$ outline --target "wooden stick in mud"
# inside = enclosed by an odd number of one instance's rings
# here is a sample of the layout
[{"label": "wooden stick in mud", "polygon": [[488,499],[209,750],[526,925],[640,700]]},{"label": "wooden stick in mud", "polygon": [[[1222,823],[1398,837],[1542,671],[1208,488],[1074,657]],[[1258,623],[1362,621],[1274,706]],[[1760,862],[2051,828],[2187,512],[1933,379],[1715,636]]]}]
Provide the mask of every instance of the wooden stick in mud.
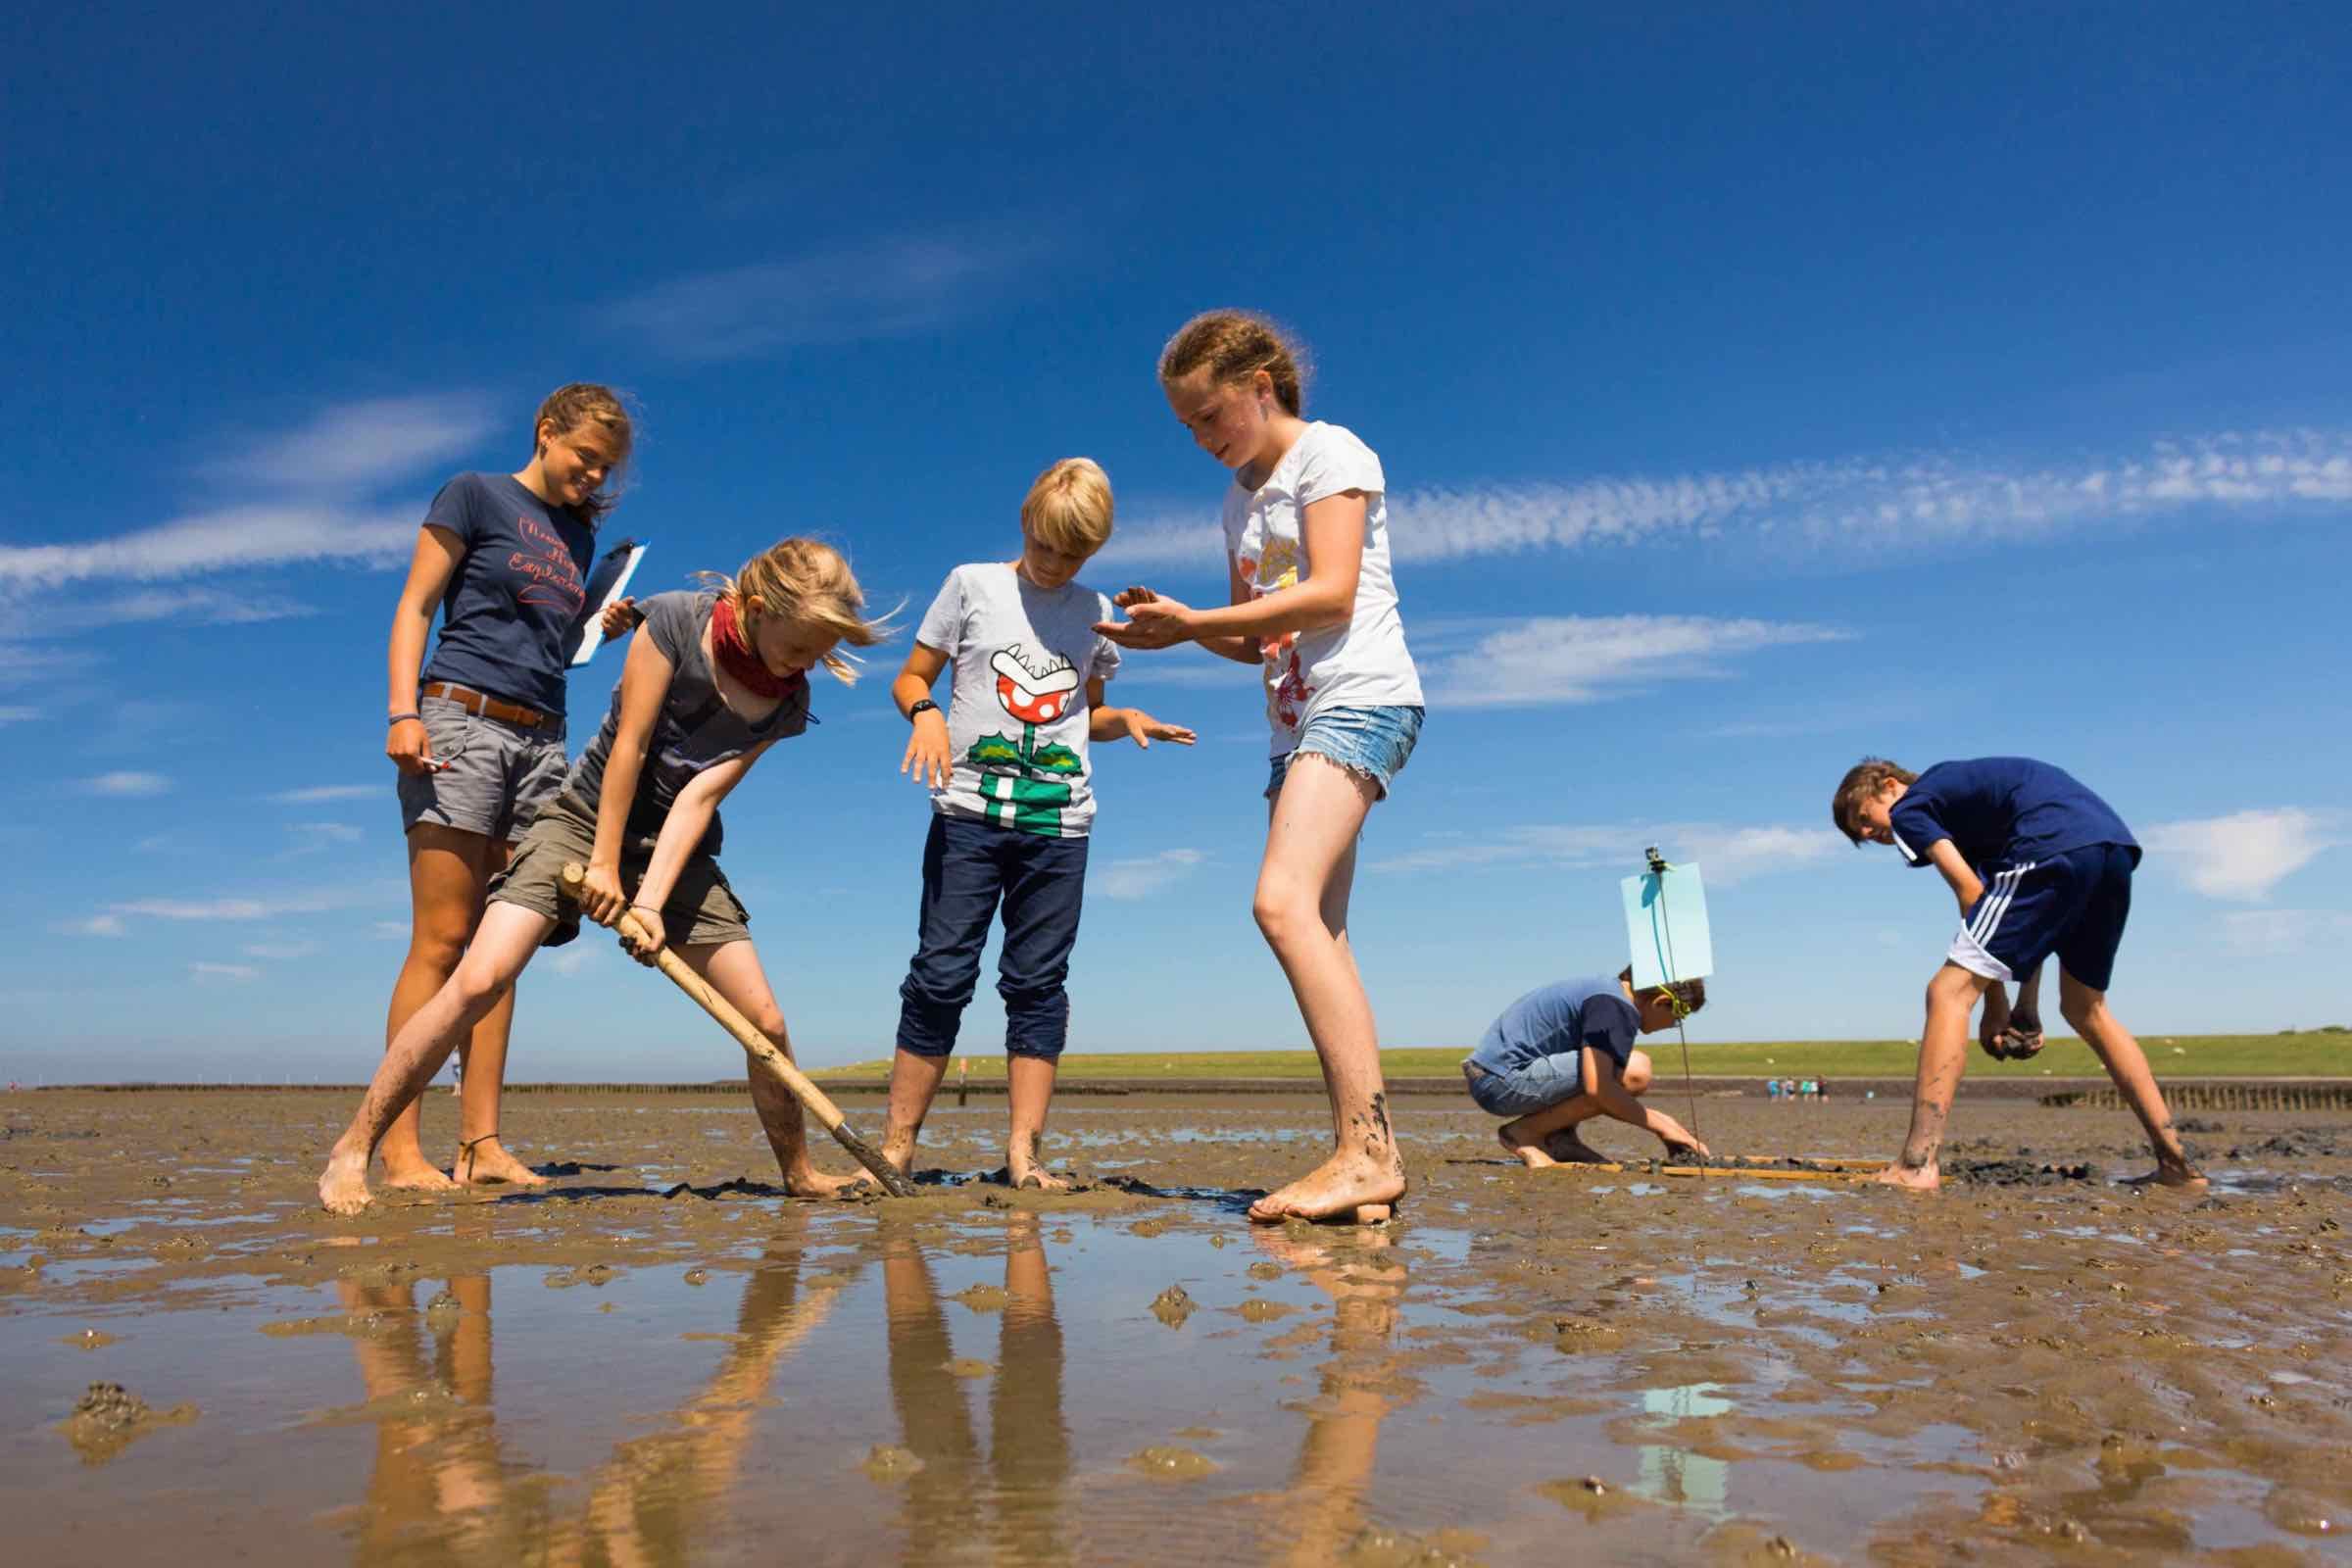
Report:
[{"label": "wooden stick in mud", "polygon": [[[887,1194],[899,1197],[917,1197],[917,1187],[850,1128],[835,1102],[665,944],[655,957],[659,969],[727,1030],[758,1065],[788,1091],[879,1184]],[[578,862],[566,863],[561,882],[565,895],[576,900],[586,873]],[[614,928],[642,945],[650,935],[631,911],[624,909]]]},{"label": "wooden stick in mud", "polygon": [[1736,1177],[1768,1180],[1830,1182],[1858,1182],[1870,1179],[1870,1175],[1883,1166],[1883,1161],[1868,1162],[1868,1170],[1841,1167],[1864,1162],[1826,1162],[1814,1168],[1713,1166],[1662,1166],[1654,1168],[1639,1163],[1562,1161],[1544,1169],[1703,1178],[1728,1175]]}]

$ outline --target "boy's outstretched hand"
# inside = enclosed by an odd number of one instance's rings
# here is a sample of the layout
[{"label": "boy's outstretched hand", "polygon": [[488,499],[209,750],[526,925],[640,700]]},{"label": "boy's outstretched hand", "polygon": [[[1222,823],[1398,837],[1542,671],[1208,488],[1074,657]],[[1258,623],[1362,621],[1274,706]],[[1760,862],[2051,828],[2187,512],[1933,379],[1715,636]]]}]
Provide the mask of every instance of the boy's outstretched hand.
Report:
[{"label": "boy's outstretched hand", "polygon": [[1196,735],[1191,728],[1158,720],[1139,709],[1128,708],[1116,710],[1107,739],[1132,738],[1140,748],[1148,749],[1152,740],[1161,740],[1187,746],[1195,745]]},{"label": "boy's outstretched hand", "polygon": [[1093,630],[1123,647],[1142,650],[1163,649],[1192,638],[1191,621],[1192,608],[1138,584],[1113,596],[1112,604],[1128,612],[1128,620],[1096,622]]},{"label": "boy's outstretched hand", "polygon": [[916,715],[901,768],[902,774],[909,774],[917,784],[934,789],[946,788],[952,782],[954,767],[949,728],[944,714],[934,708]]}]

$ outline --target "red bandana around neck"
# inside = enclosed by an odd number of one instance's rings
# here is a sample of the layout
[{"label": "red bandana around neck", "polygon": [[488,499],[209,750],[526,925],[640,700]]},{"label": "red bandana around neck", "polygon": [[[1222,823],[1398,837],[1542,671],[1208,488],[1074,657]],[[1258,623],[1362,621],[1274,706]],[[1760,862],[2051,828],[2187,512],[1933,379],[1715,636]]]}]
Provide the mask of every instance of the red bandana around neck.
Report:
[{"label": "red bandana around neck", "polygon": [[804,673],[782,678],[772,673],[750,648],[742,632],[729,594],[723,592],[716,598],[711,616],[711,643],[716,660],[726,672],[751,692],[763,698],[781,700],[807,679]]}]

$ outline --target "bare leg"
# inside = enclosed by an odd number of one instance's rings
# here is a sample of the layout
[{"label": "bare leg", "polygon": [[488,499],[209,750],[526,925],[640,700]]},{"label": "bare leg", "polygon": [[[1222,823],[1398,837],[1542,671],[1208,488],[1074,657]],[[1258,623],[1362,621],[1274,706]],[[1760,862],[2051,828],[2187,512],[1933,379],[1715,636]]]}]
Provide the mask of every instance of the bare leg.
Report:
[{"label": "bare leg", "polygon": [[1015,1054],[1008,1056],[1007,1065],[1010,1127],[1007,1150],[1007,1177],[1012,1187],[1066,1190],[1070,1183],[1050,1171],[1040,1159],[1040,1145],[1057,1070],[1056,1057]]},{"label": "bare leg", "polygon": [[1951,1104],[1964,1071],[1969,1020],[1989,981],[1947,961],[1931,981],[1928,989],[1926,1025],[1921,1044],[1910,1131],[1898,1160],[1877,1174],[1880,1181],[1913,1190],[1932,1191],[1940,1187],[1938,1152]]},{"label": "bare leg", "polygon": [[335,1144],[319,1183],[320,1202],[335,1213],[355,1213],[370,1200],[365,1178],[370,1154],[395,1119],[424,1088],[458,1043],[486,1014],[521,971],[554,922],[515,905],[499,904],[487,911],[452,980],[411,1017],[386,1054],[353,1122]]},{"label": "bare leg", "polygon": [[[387,1052],[416,1012],[443,988],[457,968],[481,913],[483,895],[494,850],[503,857],[504,849],[484,835],[421,823],[407,835],[412,900],[412,939],[387,1010]],[[412,1101],[387,1131],[379,1146],[389,1187],[444,1191],[458,1185],[424,1157],[419,1142],[420,1104]],[[501,1057],[512,1008],[502,1008],[476,1027],[497,1034]]]},{"label": "bare leg", "polygon": [[[502,1144],[500,1114],[515,992],[513,985],[460,1047],[462,1065],[460,1144],[452,1174],[460,1184],[508,1185],[534,1188],[546,1186],[547,1180],[515,1158]],[[514,847],[510,844],[496,846],[491,857],[491,871],[503,869]]]},{"label": "bare leg", "polygon": [[1347,939],[1346,922],[1358,832],[1378,790],[1373,783],[1317,755],[1296,758],[1272,809],[1269,836],[1253,905],[1254,917],[1289,980],[1322,1066],[1332,1109],[1336,1152],[1323,1165],[1253,1203],[1249,1214],[1253,1221],[1273,1224],[1287,1218],[1384,1220],[1406,1188],[1404,1168],[1394,1138],[1378,1055],[1375,1021]]},{"label": "bare leg", "polygon": [[889,1086],[882,1156],[903,1173],[909,1172],[921,1127],[947,1070],[948,1056],[928,1056],[900,1048],[895,1054]]},{"label": "bare leg", "polygon": [[[796,1197],[830,1198],[857,1184],[855,1179],[829,1176],[816,1169],[808,1152],[803,1108],[789,1091],[755,1061],[748,1066],[749,1085],[757,1113],[779,1165],[787,1191]],[[793,1058],[787,1027],[752,943],[747,940],[679,949],[682,957],[788,1058]]]},{"label": "bare leg", "polygon": [[2099,1056],[2123,1097],[2144,1128],[2157,1161],[2157,1170],[2137,1183],[2204,1189],[2208,1182],[2188,1160],[2148,1062],[2138,1043],[2107,1007],[2104,994],[2085,986],[2062,970],[2060,988],[2062,1015]]}]

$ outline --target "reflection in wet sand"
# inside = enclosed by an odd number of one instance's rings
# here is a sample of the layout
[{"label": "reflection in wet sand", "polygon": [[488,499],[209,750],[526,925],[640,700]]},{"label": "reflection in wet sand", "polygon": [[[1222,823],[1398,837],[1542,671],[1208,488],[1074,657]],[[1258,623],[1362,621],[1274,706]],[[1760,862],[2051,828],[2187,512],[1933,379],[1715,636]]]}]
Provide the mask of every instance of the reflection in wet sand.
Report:
[{"label": "reflection in wet sand", "polygon": [[1287,1489],[1269,1501],[1268,1543],[1276,1560],[1295,1565],[1325,1564],[1337,1559],[1364,1527],[1364,1503],[1376,1467],[1381,1425],[1396,1404],[1407,1402],[1419,1392],[1417,1383],[1402,1373],[1392,1347],[1407,1271],[1389,1232],[1370,1230],[1326,1241],[1293,1226],[1251,1228],[1251,1242],[1330,1297],[1335,1307],[1329,1343],[1331,1357],[1319,1370],[1320,1393],[1306,1410],[1308,1424]]},{"label": "reflection in wet sand", "polygon": [[955,1359],[948,1321],[929,1262],[915,1243],[903,1238],[887,1244],[883,1263],[888,1320],[888,1379],[904,1442],[922,1466],[906,1480],[904,1509],[906,1562],[933,1562],[960,1557],[980,1527],[973,1515],[984,1499],[993,1503],[985,1528],[999,1561],[1049,1564],[1074,1561],[1063,1517],[1072,1449],[1062,1406],[1064,1347],[1037,1215],[1015,1215],[1007,1226],[997,1362],[990,1383],[988,1455],[984,1477],[966,1390],[982,1369]]}]

